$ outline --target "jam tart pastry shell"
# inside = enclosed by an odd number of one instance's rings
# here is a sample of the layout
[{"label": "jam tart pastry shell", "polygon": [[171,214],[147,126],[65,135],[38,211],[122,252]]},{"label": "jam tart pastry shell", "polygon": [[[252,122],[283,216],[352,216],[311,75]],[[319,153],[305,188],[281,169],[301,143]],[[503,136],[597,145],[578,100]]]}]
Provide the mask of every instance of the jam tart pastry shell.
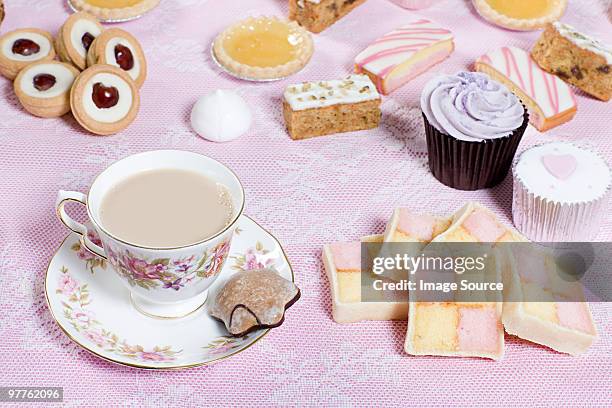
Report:
[{"label": "jam tart pastry shell", "polygon": [[72,64],[80,70],[83,70],[87,68],[87,52],[85,55],[81,55],[77,49],[71,44],[71,32],[75,24],[79,21],[88,20],[98,27],[100,34],[105,30],[96,17],[86,12],[79,12],[70,16],[61,27],[55,40],[55,46],[57,54],[61,61]]},{"label": "jam tart pastry shell", "polygon": [[[140,98],[138,88],[135,83],[127,73],[121,69],[110,65],[95,65],[82,72],[80,76],[75,81],[71,91],[71,107],[73,115],[79,124],[91,133],[102,136],[112,135],[128,127],[135,119],[138,113],[140,105]],[[132,94],[132,105],[128,112],[123,118],[118,121],[110,123],[102,123],[93,118],[85,111],[83,98],[84,94],[84,90],[91,78],[98,73],[105,73],[114,74],[126,82],[130,89]]]},{"label": "jam tart pastry shell", "polygon": [[87,67],[99,64],[116,66],[115,61],[108,61],[106,55],[106,47],[109,41],[116,38],[123,38],[131,45],[130,50],[134,54],[133,58],[138,61],[138,66],[139,72],[136,78],[132,77],[138,88],[141,88],[146,79],[147,73],[147,67],[145,55],[139,42],[133,35],[123,30],[116,28],[106,30],[92,42],[87,55]]},{"label": "jam tart pastry shell", "polygon": [[88,12],[103,21],[123,21],[137,18],[151,10],[159,4],[161,0],[143,0],[132,6],[120,8],[105,8],[93,5],[86,0],[68,0],[70,4],[75,10]]},{"label": "jam tart pastry shell", "polygon": [[516,18],[505,15],[499,12],[492,7],[487,0],[472,0],[473,4],[477,11],[483,18],[491,23],[508,29],[520,31],[531,31],[539,29],[545,26],[549,23],[559,20],[566,10],[567,4],[567,0],[551,0],[550,12],[546,15],[541,17],[526,19]]},{"label": "jam tart pastry shell", "polygon": [[72,65],[56,61],[42,61],[32,64],[20,71],[14,82],[14,90],[17,97],[24,109],[35,116],[46,118],[60,117],[71,111],[70,98],[70,93],[72,84],[63,92],[56,96],[46,98],[33,96],[24,91],[21,85],[23,79],[31,70],[43,65],[52,65],[60,67],[69,71],[72,75],[74,80],[81,72]]},{"label": "jam tart pastry shell", "polygon": [[[314,43],[311,34],[305,29],[295,22],[286,22],[275,17],[261,17],[255,18],[253,17],[248,19],[240,21],[228,27],[216,37],[213,43],[213,50],[214,56],[223,67],[235,75],[244,78],[256,80],[264,80],[284,78],[293,74],[299,71],[308,63],[314,52]],[[282,65],[271,67],[260,67],[247,65],[239,62],[232,58],[225,49],[224,44],[225,39],[240,25],[253,21],[262,20],[276,20],[287,24],[290,28],[291,32],[302,39],[298,52],[294,59]]]},{"label": "jam tart pastry shell", "polygon": [[[0,38],[0,74],[11,80],[14,80],[20,71],[27,66],[35,62],[44,61],[50,61],[54,59],[56,55],[53,37],[50,33],[36,28],[24,28],[5,33]],[[40,58],[26,61],[20,61],[8,58],[4,54],[2,50],[5,40],[14,36],[20,33],[26,34],[31,33],[45,37],[49,42],[50,48],[48,53]]]}]

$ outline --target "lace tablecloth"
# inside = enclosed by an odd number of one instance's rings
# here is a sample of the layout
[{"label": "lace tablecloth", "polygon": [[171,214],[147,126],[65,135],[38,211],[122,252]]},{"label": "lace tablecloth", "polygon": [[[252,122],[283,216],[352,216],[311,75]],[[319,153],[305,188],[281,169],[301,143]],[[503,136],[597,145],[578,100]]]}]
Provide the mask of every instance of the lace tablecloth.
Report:
[{"label": "lace tablecloth", "polygon": [[[406,322],[368,322],[339,326],[331,320],[329,288],[320,258],[322,244],[338,240],[354,240],[363,235],[381,232],[393,208],[399,206],[448,215],[468,200],[478,200],[493,209],[506,222],[510,223],[511,183],[509,179],[493,189],[474,192],[455,191],[440,184],[429,174],[420,111],[416,105],[421,88],[433,74],[467,69],[478,55],[503,44],[529,48],[539,33],[514,33],[488,25],[476,15],[468,0],[442,0],[420,14],[453,29],[457,47],[451,58],[383,100],[384,120],[379,129],[365,133],[337,135],[296,142],[287,137],[281,114],[281,92],[289,82],[343,77],[351,71],[354,56],[374,38],[403,23],[412,14],[385,0],[371,0],[315,39],[316,49],[312,63],[290,80],[265,85],[235,81],[218,70],[207,55],[213,35],[242,15],[287,15],[287,0],[163,0],[158,8],[140,20],[120,25],[141,40],[149,62],[149,77],[142,90],[141,114],[129,129],[112,137],[95,137],[83,132],[71,117],[45,120],[28,116],[18,104],[10,82],[0,77],[0,352],[0,385],[34,385],[63,386],[66,405],[188,406],[320,405],[340,406],[485,405],[607,405],[611,404],[612,324],[610,303],[592,306],[600,337],[585,356],[570,357],[507,335],[506,358],[498,362],[464,358],[409,357],[403,353]],[[54,202],[58,189],[86,190],[95,175],[112,162],[136,152],[165,148],[185,149],[209,155],[233,167],[246,187],[247,213],[282,240],[294,268],[304,297],[288,312],[285,324],[244,352],[217,365],[181,371],[140,371],[103,362],[69,341],[51,318],[45,303],[43,279],[47,263],[68,232],[54,216]],[[255,125],[246,136],[225,145],[200,140],[191,130],[188,121],[191,106],[198,97],[217,88],[236,88],[254,109]],[[594,147],[612,163],[611,106],[578,93],[579,114],[570,123],[541,135],[530,127],[519,150],[540,141],[569,140]],[[55,32],[69,13],[61,0],[6,0],[7,16],[1,32],[30,25]],[[564,20],[612,43],[610,0],[571,1]],[[612,240],[612,218],[607,218],[597,239]]]}]

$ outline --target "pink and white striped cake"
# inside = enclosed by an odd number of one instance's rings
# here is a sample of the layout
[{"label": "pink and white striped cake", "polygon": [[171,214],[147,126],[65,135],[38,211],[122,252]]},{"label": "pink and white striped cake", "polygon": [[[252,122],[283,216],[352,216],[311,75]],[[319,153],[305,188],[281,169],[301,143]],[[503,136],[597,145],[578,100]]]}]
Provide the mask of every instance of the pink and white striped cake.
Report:
[{"label": "pink and white striped cake", "polygon": [[568,85],[558,77],[541,69],[527,51],[516,47],[507,46],[489,52],[478,58],[475,63],[475,69],[480,72],[484,72],[509,87],[521,100],[528,108],[530,112],[530,123],[540,131],[544,131],[560,125],[572,119],[577,112],[577,104],[574,94]]},{"label": "pink and white striped cake", "polygon": [[450,31],[426,19],[418,19],[390,32],[376,40],[357,56],[355,60],[355,72],[368,74],[376,85],[379,92],[383,94],[389,94],[417,76],[448,57],[454,49],[453,36]]}]

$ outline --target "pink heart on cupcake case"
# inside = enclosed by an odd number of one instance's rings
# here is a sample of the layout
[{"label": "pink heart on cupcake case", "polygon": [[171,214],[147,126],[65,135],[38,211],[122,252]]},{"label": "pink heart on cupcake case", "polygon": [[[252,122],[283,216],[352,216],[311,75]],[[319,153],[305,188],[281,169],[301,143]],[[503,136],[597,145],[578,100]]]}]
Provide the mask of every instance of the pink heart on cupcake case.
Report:
[{"label": "pink heart on cupcake case", "polygon": [[565,180],[573,174],[577,167],[577,161],[575,157],[569,154],[558,155],[550,154],[542,156],[542,161],[544,166],[550,174],[556,178],[561,180]]}]

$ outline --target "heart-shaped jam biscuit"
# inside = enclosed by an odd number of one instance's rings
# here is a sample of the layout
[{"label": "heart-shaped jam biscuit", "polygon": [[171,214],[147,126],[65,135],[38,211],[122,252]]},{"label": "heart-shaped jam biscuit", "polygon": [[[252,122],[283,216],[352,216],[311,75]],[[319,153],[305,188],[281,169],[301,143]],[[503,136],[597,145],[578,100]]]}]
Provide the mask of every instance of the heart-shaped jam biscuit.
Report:
[{"label": "heart-shaped jam biscuit", "polygon": [[70,92],[75,79],[79,75],[79,71],[72,65],[55,61],[43,61],[32,64],[21,70],[14,82],[14,89],[18,99],[26,111],[36,116],[48,118],[62,116],[70,111]]},{"label": "heart-shaped jam biscuit", "polygon": [[572,155],[568,154],[556,155],[558,154],[549,154],[547,155],[543,155],[541,159],[544,166],[549,173],[554,177],[560,180],[565,180],[569,178],[575,171],[577,167],[577,162],[576,158]]},{"label": "heart-shaped jam biscuit", "polygon": [[0,37],[0,74],[12,80],[13,80],[22,69],[35,62],[53,60],[55,56],[55,49],[53,43],[53,37],[47,32],[34,28],[26,28],[8,32]]},{"label": "heart-shaped jam biscuit", "polygon": [[140,102],[138,88],[130,76],[120,68],[108,65],[95,65],[82,72],[73,85],[71,93],[71,106],[73,114],[79,124],[92,133],[100,135],[108,135],[116,133],[128,127],[133,121],[138,113]]},{"label": "heart-shaped jam biscuit", "polygon": [[58,34],[56,41],[56,46],[57,52],[61,60],[65,62],[71,63],[81,70],[84,70],[87,66],[86,60],[88,51],[94,41],[104,30],[102,26],[94,16],[85,12],[80,12],[70,16],[63,25]]},{"label": "heart-shaped jam biscuit", "polygon": [[105,22],[113,22],[126,21],[138,18],[158,5],[161,0],[68,0],[72,8],[76,10],[88,12]]},{"label": "heart-shaped jam biscuit", "polygon": [[146,78],[147,72],[147,63],[141,46],[134,36],[123,30],[114,28],[105,31],[94,41],[89,50],[87,58],[87,62],[89,66],[97,64],[104,64],[116,66],[127,72],[140,89]]}]

